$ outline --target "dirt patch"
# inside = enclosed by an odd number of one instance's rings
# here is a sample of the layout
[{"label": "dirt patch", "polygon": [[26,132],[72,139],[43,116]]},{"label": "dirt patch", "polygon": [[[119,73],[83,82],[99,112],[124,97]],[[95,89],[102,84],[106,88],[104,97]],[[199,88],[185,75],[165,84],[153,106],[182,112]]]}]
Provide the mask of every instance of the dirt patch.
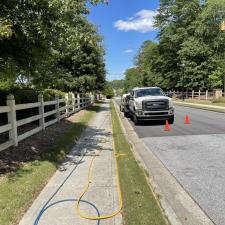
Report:
[{"label": "dirt patch", "polygon": [[50,126],[45,130],[34,135],[20,142],[17,147],[11,147],[1,152],[0,153],[0,180],[3,175],[9,172],[15,171],[19,168],[25,163],[40,159],[41,154],[47,151],[51,146],[57,139],[59,137],[70,129],[73,124],[77,122],[78,118],[82,117],[85,114],[86,110],[83,110],[63,120]]}]

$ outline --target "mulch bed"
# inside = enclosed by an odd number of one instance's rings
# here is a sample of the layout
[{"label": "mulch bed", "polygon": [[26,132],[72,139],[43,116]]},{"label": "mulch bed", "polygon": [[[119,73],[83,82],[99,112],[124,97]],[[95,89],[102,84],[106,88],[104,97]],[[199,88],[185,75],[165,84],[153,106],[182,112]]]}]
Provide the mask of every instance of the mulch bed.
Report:
[{"label": "mulch bed", "polygon": [[[83,110],[66,119],[62,120],[58,123],[56,123],[48,127],[43,131],[36,134],[20,142],[17,147],[11,147],[5,150],[0,152],[0,177],[7,173],[15,171],[19,168],[25,163],[40,159],[40,155],[48,150],[48,149],[57,139],[59,137],[67,131],[72,125],[72,124],[76,122],[77,118],[84,114],[85,110]],[[4,138],[9,137],[6,133]],[[25,128],[26,130],[30,128]],[[29,126],[35,126],[34,125]]]}]

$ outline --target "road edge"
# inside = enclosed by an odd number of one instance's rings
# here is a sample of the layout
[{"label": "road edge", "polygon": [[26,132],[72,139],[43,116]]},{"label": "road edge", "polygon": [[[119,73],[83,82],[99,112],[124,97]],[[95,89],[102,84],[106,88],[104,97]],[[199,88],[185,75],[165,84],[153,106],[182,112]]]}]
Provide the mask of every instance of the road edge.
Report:
[{"label": "road edge", "polygon": [[151,187],[153,191],[156,195],[168,219],[172,225],[215,225],[211,220],[206,214],[192,198],[184,189],[169,171],[165,167],[162,163],[147,147],[144,143],[138,136],[126,118],[122,116],[120,112],[119,107],[113,99],[114,105],[122,128],[127,139],[132,146],[132,150],[136,159],[136,160],[140,161],[145,170],[147,170],[149,174],[149,182]]}]

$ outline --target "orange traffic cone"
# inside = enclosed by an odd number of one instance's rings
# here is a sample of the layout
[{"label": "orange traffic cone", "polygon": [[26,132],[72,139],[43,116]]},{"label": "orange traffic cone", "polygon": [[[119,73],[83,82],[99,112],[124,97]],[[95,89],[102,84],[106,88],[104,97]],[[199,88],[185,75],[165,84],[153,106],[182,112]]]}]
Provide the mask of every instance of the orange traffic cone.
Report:
[{"label": "orange traffic cone", "polygon": [[164,131],[171,131],[171,128],[170,128],[168,120],[166,120],[166,122],[165,126]]},{"label": "orange traffic cone", "polygon": [[185,122],[186,125],[190,124],[189,117],[190,116],[186,115]]}]

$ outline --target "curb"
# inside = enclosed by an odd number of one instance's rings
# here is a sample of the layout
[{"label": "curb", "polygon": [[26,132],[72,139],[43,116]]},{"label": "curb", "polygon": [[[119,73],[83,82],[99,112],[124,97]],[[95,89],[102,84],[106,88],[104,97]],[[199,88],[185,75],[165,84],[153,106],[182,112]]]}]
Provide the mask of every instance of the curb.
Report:
[{"label": "curb", "polygon": [[131,125],[127,119],[122,116],[119,110],[119,107],[113,99],[114,106],[124,133],[129,143],[131,143],[133,152],[136,160],[140,161],[142,166],[148,171],[149,175],[149,179],[150,185],[153,191],[157,197],[165,214],[172,225],[215,225],[202,209],[199,206],[184,189],[158,158],[150,151],[144,143],[138,136]]}]

